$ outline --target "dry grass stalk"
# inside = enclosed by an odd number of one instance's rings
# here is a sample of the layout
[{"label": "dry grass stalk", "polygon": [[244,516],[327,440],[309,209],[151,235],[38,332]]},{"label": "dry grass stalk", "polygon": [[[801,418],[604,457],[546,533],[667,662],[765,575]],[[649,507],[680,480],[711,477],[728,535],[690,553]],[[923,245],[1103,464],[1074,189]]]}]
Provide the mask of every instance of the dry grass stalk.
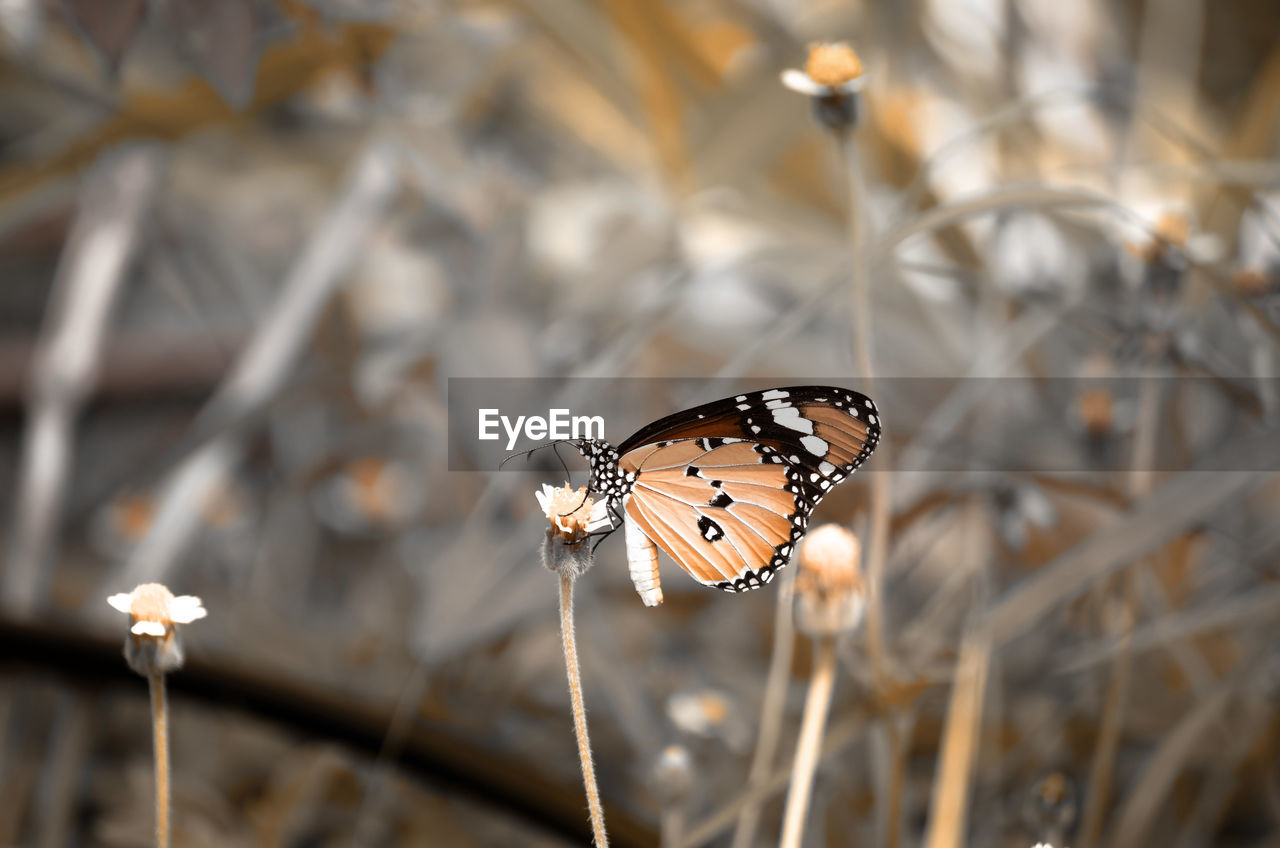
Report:
[{"label": "dry grass stalk", "polygon": [[[772,771],[785,704],[787,687],[795,638],[792,610],[795,570],[787,570],[778,582],[774,628],[774,635],[757,740],[748,778],[748,786],[754,789],[762,786]],[[753,844],[760,811],[758,805],[745,805],[739,817],[732,841],[733,848],[748,848]]]},{"label": "dry grass stalk", "polygon": [[780,845],[784,848],[800,848],[812,786],[834,685],[836,666],[836,639],[853,630],[861,622],[865,606],[865,589],[859,572],[860,548],[857,538],[838,524],[826,524],[811,531],[800,544],[796,579],[796,625],[814,641],[814,668],[810,681],[786,804]]},{"label": "dry grass stalk", "polygon": [[961,647],[945,729],[925,842],[926,848],[959,848],[965,840],[969,784],[976,759],[975,754],[980,733],[984,694],[990,658],[990,644],[980,638],[969,635]]},{"label": "dry grass stalk", "polygon": [[819,751],[833,690],[836,665],[836,650],[834,638],[819,638],[814,644],[814,670],[811,676],[786,805],[780,844],[781,848],[800,848],[813,778],[819,757]]}]

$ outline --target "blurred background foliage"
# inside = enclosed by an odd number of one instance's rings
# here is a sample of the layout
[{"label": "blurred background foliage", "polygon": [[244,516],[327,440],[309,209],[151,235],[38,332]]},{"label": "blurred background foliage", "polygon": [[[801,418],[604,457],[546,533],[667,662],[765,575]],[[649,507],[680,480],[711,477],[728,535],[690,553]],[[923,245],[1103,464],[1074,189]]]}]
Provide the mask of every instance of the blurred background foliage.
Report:
[{"label": "blurred background foliage", "polygon": [[[886,452],[824,503],[817,517],[865,531],[869,479],[896,470],[882,586],[885,673],[872,674],[862,636],[845,641],[806,845],[1272,845],[1280,832],[1278,414],[1280,6],[1266,0],[865,0],[501,0],[490,2],[383,0],[0,0],[0,471],[5,561],[0,577],[0,845],[133,845],[151,842],[150,751],[145,694],[118,656],[122,628],[104,598],[153,578],[203,598],[211,616],[188,630],[189,667],[172,678],[176,844],[232,846],[581,844],[587,831],[556,628],[554,583],[533,554],[542,532],[530,475],[448,472],[448,377],[563,378],[565,406],[603,384],[572,377],[668,377],[640,399],[651,418],[710,396],[700,378],[737,378],[756,386],[856,375],[849,278],[854,262],[868,263],[873,355],[880,378],[954,378],[954,391],[917,415],[886,419]],[[607,819],[616,844],[727,844],[740,808],[759,809],[761,843],[773,841],[809,667],[807,639],[796,637],[775,776],[747,792],[778,600],[773,588],[734,598],[703,589],[667,567],[666,604],[645,610],[627,582],[621,540],[611,539],[578,589],[582,662]],[[851,260],[846,162],[778,72],[803,65],[810,41],[849,39],[867,70],[856,142],[865,251]],[[938,470],[928,457],[973,446],[1055,451],[1072,459],[1062,473]],[[1075,377],[1079,392],[983,399],[971,377]],[[1116,395],[1111,377],[1200,377],[1146,382],[1136,398]]]}]

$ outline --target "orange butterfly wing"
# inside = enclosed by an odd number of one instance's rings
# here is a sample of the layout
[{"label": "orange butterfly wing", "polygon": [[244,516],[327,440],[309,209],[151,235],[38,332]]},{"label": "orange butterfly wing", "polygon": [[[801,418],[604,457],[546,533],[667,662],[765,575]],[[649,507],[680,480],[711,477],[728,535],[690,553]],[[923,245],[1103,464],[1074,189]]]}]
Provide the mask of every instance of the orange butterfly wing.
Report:
[{"label": "orange butterfly wing", "polygon": [[771,447],[742,440],[687,439],[644,446],[621,457],[619,468],[636,479],[625,503],[626,517],[697,581],[731,591],[755,588],[772,579],[774,571],[787,563],[793,546],[804,532],[812,506],[805,500],[802,473]]}]

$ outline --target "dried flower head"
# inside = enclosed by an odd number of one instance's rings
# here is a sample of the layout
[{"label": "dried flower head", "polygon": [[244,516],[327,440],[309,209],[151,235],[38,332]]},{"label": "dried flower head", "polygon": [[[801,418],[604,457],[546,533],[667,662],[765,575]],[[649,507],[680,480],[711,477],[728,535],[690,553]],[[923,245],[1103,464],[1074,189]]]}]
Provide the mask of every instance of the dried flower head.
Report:
[{"label": "dried flower head", "polygon": [[687,747],[672,744],[666,747],[659,754],[653,765],[650,777],[656,794],[664,806],[678,805],[685,799],[693,784],[694,773],[692,759]]},{"label": "dried flower head", "polygon": [[846,43],[816,43],[810,46],[810,52],[806,63],[805,72],[811,79],[821,85],[831,87],[843,85],[861,77],[863,70],[861,62],[854,50]]},{"label": "dried flower head", "polygon": [[604,502],[597,502],[586,494],[586,486],[574,490],[567,484],[557,489],[544,484],[540,491],[535,492],[535,496],[551,525],[551,531],[566,543],[576,543],[592,532],[611,525]]},{"label": "dried flower head", "polygon": [[613,526],[604,501],[597,502],[586,494],[587,490],[584,486],[574,490],[567,484],[559,488],[544,485],[534,495],[550,523],[542,550],[543,566],[562,575],[579,576],[591,566],[591,546],[581,544],[589,534]]},{"label": "dried flower head", "polygon": [[801,543],[798,554],[799,568],[795,582],[797,627],[811,635],[833,635],[851,630],[860,623],[865,605],[865,589],[860,573],[860,546],[857,538],[842,526],[827,523],[811,531]]},{"label": "dried flower head", "polygon": [[121,593],[110,596],[107,601],[113,608],[130,616],[130,632],[125,644],[125,657],[131,668],[141,675],[147,676],[169,672],[180,668],[184,659],[176,625],[190,623],[205,617],[207,613],[199,597],[187,595],[175,597],[162,583],[139,584],[131,593]]},{"label": "dried flower head", "polygon": [[1069,776],[1059,771],[1054,771],[1037,781],[1025,801],[1022,811],[1023,821],[1033,834],[1037,834],[1042,844],[1050,845],[1063,843],[1076,822],[1078,809],[1074,784]]},{"label": "dried flower head", "polygon": [[782,83],[790,89],[812,97],[815,115],[822,124],[833,131],[844,131],[853,127],[857,120],[857,94],[865,83],[861,61],[853,49],[847,43],[819,43],[811,46],[805,70],[789,69],[781,74]]},{"label": "dried flower head", "polygon": [[670,694],[666,703],[666,716],[681,733],[697,737],[722,739],[732,750],[741,750],[749,743],[750,731],[744,713],[736,702],[725,692],[714,688],[684,689]]},{"label": "dried flower head", "polygon": [[1243,269],[1236,272],[1232,278],[1233,287],[1237,293],[1243,297],[1250,298],[1262,297],[1271,291],[1271,282],[1266,273],[1256,269]]},{"label": "dried flower head", "polygon": [[1106,389],[1098,388],[1082,392],[1078,399],[1078,415],[1086,430],[1092,437],[1101,437],[1109,433],[1112,427],[1114,415],[1113,403],[1111,395]]}]

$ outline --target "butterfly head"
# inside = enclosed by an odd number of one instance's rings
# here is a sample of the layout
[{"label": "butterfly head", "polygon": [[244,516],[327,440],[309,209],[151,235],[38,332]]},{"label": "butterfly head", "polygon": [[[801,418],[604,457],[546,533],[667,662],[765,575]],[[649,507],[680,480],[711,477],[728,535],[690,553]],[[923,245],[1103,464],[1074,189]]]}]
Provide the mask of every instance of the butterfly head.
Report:
[{"label": "butterfly head", "polygon": [[574,446],[588,461],[590,468],[590,478],[588,484],[590,490],[607,496],[611,502],[620,500],[629,489],[629,481],[619,468],[619,454],[616,448],[606,441],[594,439],[578,440]]}]

